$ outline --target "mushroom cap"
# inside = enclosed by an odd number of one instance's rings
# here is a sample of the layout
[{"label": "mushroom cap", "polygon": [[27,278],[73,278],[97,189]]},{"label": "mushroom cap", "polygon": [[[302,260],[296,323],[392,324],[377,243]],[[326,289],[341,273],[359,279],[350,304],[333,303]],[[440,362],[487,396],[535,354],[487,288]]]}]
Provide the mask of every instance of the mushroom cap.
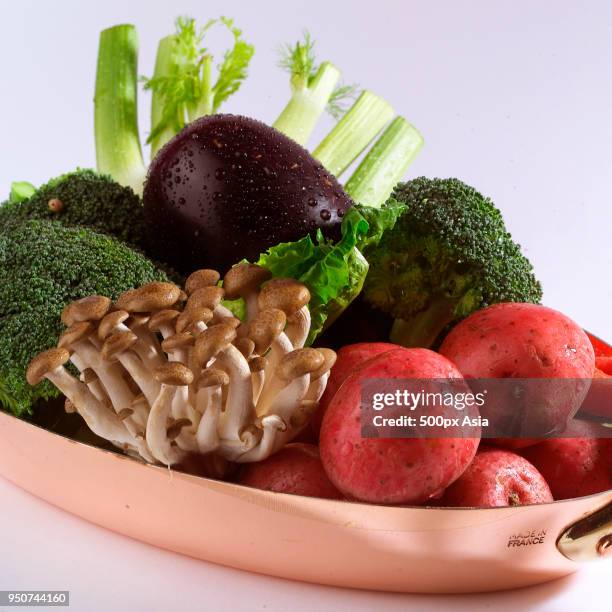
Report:
[{"label": "mushroom cap", "polygon": [[193,345],[195,340],[191,334],[187,333],[178,333],[174,335],[169,337],[162,341],[161,347],[164,352],[170,352],[174,350],[189,347]]},{"label": "mushroom cap", "polygon": [[196,306],[190,306],[181,313],[177,319],[176,324],[176,331],[180,333],[196,323],[200,322],[207,323],[212,319],[213,313],[211,309],[203,306]]},{"label": "mushroom cap", "polygon": [[183,428],[186,427],[191,426],[192,424],[191,420],[186,418],[180,418],[173,422],[167,429],[166,435],[169,440],[175,440],[180,434]]},{"label": "mushroom cap", "polygon": [[147,325],[151,317],[150,313],[130,313],[129,319],[126,325],[132,329],[137,328],[141,326]]},{"label": "mushroom cap", "polygon": [[193,354],[195,361],[200,367],[204,367],[209,360],[219,352],[227,348],[236,338],[236,330],[231,326],[220,323],[209,328],[200,334],[196,339]]},{"label": "mushroom cap", "polygon": [[251,372],[259,372],[265,369],[267,361],[265,357],[261,356],[253,356],[248,359],[249,368]]},{"label": "mushroom cap", "polygon": [[107,313],[111,306],[111,300],[103,296],[92,295],[72,302],[65,306],[61,314],[61,320],[66,326],[70,326],[77,322],[86,321],[96,321],[102,319]]},{"label": "mushroom cap", "polygon": [[251,448],[257,445],[260,441],[262,437],[263,433],[263,429],[255,423],[251,423],[243,426],[238,432],[238,436],[242,443]]},{"label": "mushroom cap", "polygon": [[309,348],[301,348],[286,354],[279,363],[276,369],[276,375],[283,380],[290,381],[306,374],[314,372],[322,366],[325,360],[323,356],[317,349]]},{"label": "mushroom cap", "polygon": [[258,304],[261,309],[275,308],[281,310],[289,317],[298,311],[310,301],[310,293],[306,286],[302,283],[293,279],[283,278],[276,278],[267,282],[262,288],[258,297]]},{"label": "mushroom cap", "polygon": [[143,406],[147,408],[148,410],[148,402],[145,395],[141,393],[137,393],[131,402],[131,406],[134,407]]},{"label": "mushroom cap", "polygon": [[251,356],[255,348],[255,342],[249,338],[245,337],[238,337],[234,343],[237,349],[247,358]]},{"label": "mushroom cap", "polygon": [[160,328],[172,322],[181,314],[179,311],[172,309],[163,309],[153,314],[148,322],[148,326],[151,331],[156,332],[160,330]]},{"label": "mushroom cap", "polygon": [[229,326],[235,329],[238,329],[242,323],[242,322],[239,318],[232,316],[225,316],[227,317],[223,317],[217,322],[228,326]]},{"label": "mushroom cap", "polygon": [[116,332],[107,337],[102,347],[101,354],[103,359],[108,360],[112,360],[117,357],[117,355],[129,349],[137,341],[137,337],[132,331],[127,330]]},{"label": "mushroom cap", "polygon": [[291,427],[295,429],[301,429],[310,419],[319,406],[319,403],[313,400],[302,400],[297,411],[292,414],[289,420]]},{"label": "mushroom cap", "polygon": [[224,296],[224,291],[221,287],[213,286],[205,286],[195,289],[189,296],[187,303],[186,308],[199,308],[204,307],[213,310],[219,305]]},{"label": "mushroom cap", "polygon": [[97,333],[99,339],[103,341],[112,333],[115,331],[115,328],[129,318],[130,314],[124,310],[116,310],[107,314],[100,322]]},{"label": "mushroom cap", "polygon": [[196,382],[197,389],[206,388],[216,386],[225,386],[229,384],[229,376],[225,371],[215,368],[208,368],[203,370]]},{"label": "mushroom cap", "polygon": [[82,321],[74,323],[63,332],[58,341],[58,347],[70,350],[71,346],[76,342],[92,334],[94,330],[94,327],[92,323],[88,321]]},{"label": "mushroom cap", "polygon": [[147,312],[170,308],[178,301],[181,292],[180,288],[171,283],[163,282],[153,282],[144,285],[136,289],[129,290],[120,295],[116,303],[116,307],[130,312]]},{"label": "mushroom cap", "polygon": [[134,414],[134,409],[130,408],[131,407],[128,407],[121,409],[117,414],[118,419],[122,421],[128,418]]},{"label": "mushroom cap", "polygon": [[90,367],[86,367],[81,373],[80,378],[86,385],[99,379],[97,373]]},{"label": "mushroom cap", "polygon": [[247,329],[247,337],[253,341],[255,346],[255,352],[261,354],[267,350],[275,339],[282,333],[285,327],[287,318],[284,311],[276,308],[268,308],[259,311],[249,323]]},{"label": "mushroom cap", "polygon": [[50,349],[39,354],[30,361],[26,374],[26,378],[28,383],[33,386],[42,381],[48,373],[63,365],[69,360],[70,355],[67,349],[58,347]]},{"label": "mushroom cap", "polygon": [[215,286],[219,281],[220,275],[216,270],[208,269],[201,269],[192,273],[187,279],[185,285],[185,289],[188,295],[192,294],[197,288],[208,286]]},{"label": "mushroom cap", "polygon": [[189,385],[193,382],[194,376],[192,371],[186,366],[178,362],[170,362],[156,368],[154,372],[155,379],[160,383],[172,386],[182,386]]},{"label": "mushroom cap", "polygon": [[271,274],[267,269],[252,263],[240,263],[231,268],[226,274],[223,281],[223,286],[225,293],[227,299],[232,300],[245,296],[257,290],[263,283],[271,278]]},{"label": "mushroom cap", "polygon": [[315,371],[311,373],[311,380],[315,380],[321,377],[331,369],[335,363],[337,358],[336,352],[328,348],[317,348],[317,349],[324,359],[323,364]]}]

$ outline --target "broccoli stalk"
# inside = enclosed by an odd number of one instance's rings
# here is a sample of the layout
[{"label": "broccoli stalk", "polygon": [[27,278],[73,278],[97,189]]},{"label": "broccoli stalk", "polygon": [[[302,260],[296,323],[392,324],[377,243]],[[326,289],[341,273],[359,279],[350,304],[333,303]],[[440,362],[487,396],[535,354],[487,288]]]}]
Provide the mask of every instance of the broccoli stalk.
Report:
[{"label": "broccoli stalk", "polygon": [[[315,63],[314,44],[309,34],[305,33],[303,42],[297,42],[294,46],[286,45],[281,49],[281,58],[280,65],[290,73],[291,98],[273,125],[277,129],[285,134],[300,144],[305,145],[312,133],[318,120],[337,90],[336,86],[340,77],[340,72],[331,62],[323,62],[318,68]],[[335,98],[339,97],[336,92]]]},{"label": "broccoli stalk", "polygon": [[[159,149],[188,123],[202,116],[218,112],[221,104],[237,91],[246,77],[249,64],[254,52],[254,47],[243,40],[241,30],[233,25],[233,20],[225,18],[210,20],[201,28],[197,30],[194,19],[181,17],[176,20],[176,33],[164,38],[159,42],[153,78],[144,79],[146,89],[152,90],[151,119],[151,130],[147,142],[151,144],[151,154],[153,158]],[[214,79],[213,57],[203,44],[206,33],[216,24],[226,28],[233,38],[233,45],[225,54]]]},{"label": "broccoli stalk", "polygon": [[457,179],[434,179],[420,178],[397,186],[389,202],[380,209],[384,211],[387,206],[405,205],[394,227],[383,234],[377,248],[366,248],[364,252],[371,266],[364,288],[364,299],[371,305],[392,316],[395,320],[391,335],[392,341],[407,346],[431,346],[448,325],[455,323],[479,309],[498,302],[540,302],[542,295],[541,285],[534,276],[532,267],[506,229],[501,213],[490,200]]},{"label": "broccoli stalk", "polygon": [[389,125],[367,154],[345,185],[345,190],[355,202],[373,207],[380,207],[389,197],[396,184],[401,180],[409,166],[420,150],[423,144],[423,138],[417,130],[402,117],[396,117]]},{"label": "broccoli stalk", "polygon": [[425,310],[416,314],[408,320],[400,319],[395,319],[390,332],[390,339],[393,343],[408,347],[431,347],[443,331],[455,318],[455,305],[452,299],[444,297],[439,297],[431,300],[429,307]]},{"label": "broccoli stalk", "polygon": [[143,159],[138,129],[137,114],[137,75],[138,41],[135,27],[131,25],[118,25],[102,31],[100,35],[94,104],[94,115],[97,167],[100,172],[111,176],[122,185],[130,186],[137,193],[142,193],[143,183],[146,171]]}]

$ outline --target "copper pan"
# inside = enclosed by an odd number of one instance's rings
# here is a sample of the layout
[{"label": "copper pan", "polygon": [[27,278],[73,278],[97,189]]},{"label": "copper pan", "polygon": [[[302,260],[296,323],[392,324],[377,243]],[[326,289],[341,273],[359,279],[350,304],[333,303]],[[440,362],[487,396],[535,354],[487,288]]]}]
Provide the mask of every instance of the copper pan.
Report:
[{"label": "copper pan", "polygon": [[612,549],[612,491],[573,500],[514,508],[472,509],[446,509],[378,506],[272,493],[146,465],[128,457],[78,442],[0,412],[0,473],[19,486],[49,502],[101,526],[145,542],[197,558],[250,571],[328,585],[403,592],[450,593],[497,590],[535,584],[570,574],[579,568],[583,560],[602,557]]}]

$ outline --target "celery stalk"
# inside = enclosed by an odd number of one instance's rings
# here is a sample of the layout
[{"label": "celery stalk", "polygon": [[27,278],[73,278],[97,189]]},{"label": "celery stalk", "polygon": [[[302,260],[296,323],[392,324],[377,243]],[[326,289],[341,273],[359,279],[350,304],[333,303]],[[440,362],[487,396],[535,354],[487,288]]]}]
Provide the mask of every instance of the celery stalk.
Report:
[{"label": "celery stalk", "polygon": [[275,122],[273,126],[300,144],[306,144],[317,122],[324,110],[333,92],[340,77],[340,72],[331,62],[323,62],[318,69],[314,77],[310,82],[304,78],[291,78],[292,95],[288,103]]},{"label": "celery stalk", "polygon": [[313,152],[313,156],[317,159],[333,174],[338,178],[383,128],[394,117],[394,110],[386,101],[369,91],[363,91],[359,98]]},{"label": "celery stalk", "polygon": [[[171,74],[176,67],[175,52],[178,38],[174,35],[169,35],[160,40],[158,46],[154,71],[154,78],[159,77],[166,77]],[[151,103],[151,126],[155,126],[159,124],[165,112],[165,99],[161,92],[157,89],[153,89]],[[175,131],[168,127],[150,141],[151,149],[151,159],[155,156],[159,149],[175,135]]]},{"label": "celery stalk", "polygon": [[355,202],[374,207],[380,207],[388,198],[393,188],[401,179],[423,145],[423,139],[420,133],[402,117],[397,117],[389,125],[367,154],[345,185],[345,190]]},{"label": "celery stalk", "polygon": [[207,54],[202,61],[201,84],[201,97],[196,107],[189,109],[189,120],[192,121],[200,117],[213,114],[214,110],[213,72],[213,57]]},{"label": "celery stalk", "polygon": [[100,172],[110,174],[117,182],[132,187],[136,193],[142,193],[145,171],[138,129],[137,114],[137,83],[138,37],[134,25],[118,25],[102,31],[100,35],[94,102],[94,123],[96,146],[97,167]]},{"label": "celery stalk", "polygon": [[[222,103],[237,91],[248,74],[248,66],[255,49],[243,39],[241,30],[235,26],[233,20],[223,17],[209,21],[201,28],[197,28],[194,19],[180,16],[176,21],[176,33],[164,38],[159,42],[154,75],[150,78],[144,78],[144,88],[152,91],[151,128],[147,142],[151,144],[152,157],[169,140],[181,131],[186,124],[202,116],[216,113]],[[213,57],[203,44],[206,33],[215,25],[220,25],[231,33],[233,42],[231,47],[225,51],[223,58],[216,70],[216,81],[213,77]]]}]

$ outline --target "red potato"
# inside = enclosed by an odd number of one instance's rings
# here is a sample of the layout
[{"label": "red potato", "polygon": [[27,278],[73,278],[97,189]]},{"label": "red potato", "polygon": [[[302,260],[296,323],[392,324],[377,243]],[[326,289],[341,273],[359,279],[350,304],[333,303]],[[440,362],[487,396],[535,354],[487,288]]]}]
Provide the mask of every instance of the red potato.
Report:
[{"label": "red potato", "polygon": [[573,429],[585,436],[580,438],[563,438],[549,439],[522,451],[523,456],[537,468],[547,481],[555,499],[567,499],[584,496],[612,489],[612,438],[595,438],[599,430],[607,433],[604,428],[596,424],[575,422]]},{"label": "red potato", "polygon": [[326,387],[325,391],[319,403],[319,407],[311,419],[311,428],[316,438],[318,438],[324,414],[331,400],[343,382],[361,366],[366,362],[375,357],[390,350],[401,348],[398,345],[380,342],[372,342],[370,343],[358,343],[344,346],[337,351],[337,359],[331,371]]},{"label": "red potato", "polygon": [[442,501],[443,505],[453,507],[490,507],[513,506],[553,502],[553,496],[545,479],[532,464],[522,457],[507,450],[483,448],[478,453],[468,468],[446,491]]},{"label": "red potato", "polygon": [[361,382],[369,378],[403,379],[408,378],[446,378],[461,379],[460,373],[452,363],[440,355],[426,349],[395,349],[370,360],[344,382],[329,404],[321,428],[320,443],[321,461],[332,483],[348,497],[372,503],[403,504],[420,504],[440,495],[444,489],[463,473],[475,455],[480,438],[442,438],[436,439],[414,438],[404,439],[392,438],[361,438]]},{"label": "red potato", "polygon": [[[516,378],[569,379],[567,383],[547,385],[543,383],[532,391],[540,395],[531,395],[526,402],[530,410],[538,411],[529,414],[530,421],[535,427],[536,434],[565,429],[565,425],[575,414],[585,398],[595,367],[595,359],[592,345],[585,332],[569,318],[559,312],[543,306],[525,303],[501,303],[478,311],[458,324],[448,335],[440,348],[440,352],[455,363],[466,378]],[[525,439],[515,440],[504,438],[497,441],[499,445],[519,447],[534,442]]]},{"label": "red potato", "polygon": [[322,466],[318,449],[315,445],[296,443],[291,443],[267,459],[257,463],[245,464],[241,472],[239,482],[244,485],[271,491],[314,497],[333,499],[344,499],[343,495],[332,485]]}]

